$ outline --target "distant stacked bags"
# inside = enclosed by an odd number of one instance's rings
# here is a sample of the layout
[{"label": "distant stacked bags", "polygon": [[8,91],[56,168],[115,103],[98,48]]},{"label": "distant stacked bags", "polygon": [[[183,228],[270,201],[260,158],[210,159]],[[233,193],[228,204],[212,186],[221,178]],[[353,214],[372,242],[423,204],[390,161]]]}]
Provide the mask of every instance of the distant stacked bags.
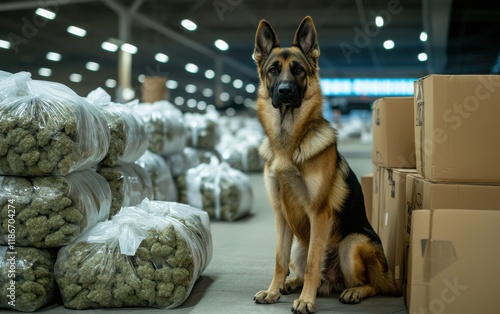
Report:
[{"label": "distant stacked bags", "polygon": [[98,88],[90,93],[86,98],[87,101],[99,109],[105,117],[110,135],[110,142],[106,156],[102,159],[97,168],[97,172],[107,180],[112,192],[112,200],[110,212],[110,218],[118,213],[122,207],[137,205],[145,198],[153,199],[154,197],[151,179],[148,173],[140,166],[134,163],[146,152],[148,145],[148,135],[142,118],[136,112],[132,110],[130,105],[119,104],[111,102],[111,97],[102,88]]},{"label": "distant stacked bags", "polygon": [[[499,304],[496,292],[500,286],[500,256],[496,250],[500,233],[500,170],[498,164],[500,154],[500,77],[492,75],[430,75],[416,81],[413,102],[413,115],[393,115],[392,121],[404,119],[403,124],[411,123],[414,135],[409,135],[405,141],[415,142],[415,170],[381,170],[380,181],[374,175],[373,188],[373,199],[378,208],[373,208],[372,223],[377,225],[383,241],[386,230],[392,230],[391,240],[384,243],[386,252],[396,252],[395,260],[404,261],[393,264],[393,268],[402,286],[409,313],[472,313],[480,303],[481,313],[497,313]],[[408,160],[408,153],[395,150],[389,153],[398,160]],[[390,128],[387,132],[393,134],[404,133],[403,128]],[[374,151],[378,140],[390,140],[390,137],[379,139],[374,131]],[[391,196],[397,197],[396,205],[391,205]],[[373,111],[375,124],[377,112]],[[396,247],[392,247],[395,238]],[[379,193],[385,188],[385,193]]]}]

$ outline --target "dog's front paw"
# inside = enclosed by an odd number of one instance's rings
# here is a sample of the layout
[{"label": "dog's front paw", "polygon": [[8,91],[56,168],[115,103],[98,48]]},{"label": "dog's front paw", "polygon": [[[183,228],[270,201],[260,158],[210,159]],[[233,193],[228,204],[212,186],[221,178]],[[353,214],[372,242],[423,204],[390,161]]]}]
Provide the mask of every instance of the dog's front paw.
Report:
[{"label": "dog's front paw", "polygon": [[254,297],[255,303],[262,304],[272,304],[277,302],[280,298],[280,293],[278,292],[272,293],[274,292],[270,292],[267,290],[257,292]]},{"label": "dog's front paw", "polygon": [[315,311],[315,304],[314,302],[310,302],[300,299],[296,299],[293,304],[291,311],[295,314],[305,314],[314,313]]},{"label": "dog's front paw", "polygon": [[363,298],[363,297],[359,290],[355,288],[348,288],[350,289],[345,289],[340,296],[339,299],[340,302],[346,304],[356,304],[360,303]]}]

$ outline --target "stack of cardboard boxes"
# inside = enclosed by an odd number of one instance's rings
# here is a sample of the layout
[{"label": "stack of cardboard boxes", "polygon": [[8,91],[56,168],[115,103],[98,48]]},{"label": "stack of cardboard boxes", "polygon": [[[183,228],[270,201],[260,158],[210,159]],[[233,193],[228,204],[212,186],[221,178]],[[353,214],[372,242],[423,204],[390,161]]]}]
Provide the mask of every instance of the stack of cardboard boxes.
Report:
[{"label": "stack of cardboard boxes", "polygon": [[[499,313],[500,300],[497,296],[500,286],[500,254],[497,250],[500,237],[500,76],[480,75],[429,75],[415,82],[415,92],[412,98],[411,130],[401,127],[388,126],[383,132],[409,133],[415,141],[415,170],[390,169],[412,160],[399,149],[385,150],[389,157],[384,159],[382,143],[393,141],[399,145],[404,135],[392,139],[390,133],[376,133],[378,119],[383,123],[382,106],[392,113],[384,113],[387,120],[392,119],[401,123],[407,123],[406,115],[390,108],[389,102],[396,103],[399,110],[407,106],[408,99],[387,98],[378,100],[374,105],[374,147],[373,204],[371,221],[381,237],[388,260],[403,291],[409,313],[472,313],[480,308],[482,313]],[[397,158],[401,164],[385,164],[381,161]]]},{"label": "stack of cardboard boxes", "polygon": [[375,230],[380,236],[389,267],[394,273],[398,285],[402,288],[403,280],[403,266],[404,248],[403,235],[405,226],[406,175],[416,173],[416,169],[413,118],[414,114],[413,105],[413,97],[392,97],[379,99],[373,103],[373,142],[372,159],[374,166],[373,175],[371,223]]}]

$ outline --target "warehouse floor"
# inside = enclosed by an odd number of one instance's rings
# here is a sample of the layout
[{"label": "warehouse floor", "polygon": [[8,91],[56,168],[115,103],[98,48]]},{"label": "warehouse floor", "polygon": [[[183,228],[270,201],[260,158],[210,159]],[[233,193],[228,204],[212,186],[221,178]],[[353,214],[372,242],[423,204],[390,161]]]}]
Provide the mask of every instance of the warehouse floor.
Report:
[{"label": "warehouse floor", "polygon": [[[211,223],[214,247],[212,260],[202,275],[196,283],[188,299],[180,307],[167,311],[172,314],[183,313],[215,313],[219,314],[230,313],[289,313],[294,300],[298,297],[298,293],[282,296],[278,303],[270,305],[259,305],[254,303],[253,296],[257,291],[266,289],[270,282],[273,273],[275,242],[274,215],[266,197],[263,185],[263,178],[261,174],[250,174],[254,195],[254,204],[253,211],[250,216],[236,222],[215,222]],[[316,305],[316,313],[407,313],[404,303],[402,298],[386,297],[375,297],[367,299],[357,305],[349,305],[341,304],[338,300],[338,294],[328,298],[322,297],[318,298]],[[347,159],[358,176],[372,172],[371,157],[371,145],[353,140],[340,142],[339,149]],[[86,310],[86,314],[101,312],[106,313],[165,313],[165,310],[146,308],[126,308],[128,309]],[[66,309],[60,305],[53,305],[39,311],[45,313],[70,313],[75,311]]]}]

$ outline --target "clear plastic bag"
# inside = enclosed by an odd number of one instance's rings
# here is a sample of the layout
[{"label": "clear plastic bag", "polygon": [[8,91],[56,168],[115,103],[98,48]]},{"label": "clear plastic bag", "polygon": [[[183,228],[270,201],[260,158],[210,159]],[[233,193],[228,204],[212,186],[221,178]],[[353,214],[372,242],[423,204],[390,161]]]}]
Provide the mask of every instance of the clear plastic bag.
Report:
[{"label": "clear plastic bag", "polygon": [[42,248],[56,248],[68,244],[85,231],[99,222],[108,218],[111,204],[111,191],[107,182],[103,177],[91,170],[84,170],[71,173],[66,176],[28,177],[0,176],[0,245],[9,244],[10,229],[14,226],[15,230],[15,245]]},{"label": "clear plastic bag", "polygon": [[6,308],[26,312],[33,312],[46,305],[52,301],[57,288],[55,281],[54,271],[55,255],[45,250],[34,248],[17,247],[14,251],[10,250],[7,246],[0,246],[0,288],[2,292],[0,295],[0,308]]},{"label": "clear plastic bag", "polygon": [[247,175],[236,169],[231,168],[226,162],[219,163],[215,157],[209,164],[203,163],[197,167],[189,169],[185,178],[185,189],[187,204],[194,207],[200,208],[207,212],[210,218],[217,220],[233,221],[249,213],[251,210],[253,202],[253,192]]},{"label": "clear plastic bag", "polygon": [[188,297],[194,284],[208,265],[212,257],[212,239],[209,219],[206,213],[200,210],[186,205],[170,202],[144,200],[141,204],[133,207],[126,207],[110,220],[99,224],[71,244],[60,250],[55,265],[55,276],[66,308],[77,309],[142,306],[140,307],[175,308],[182,304]]},{"label": "clear plastic bag", "polygon": [[152,187],[154,194],[153,200],[177,202],[178,200],[178,191],[169,166],[163,157],[148,150],[135,162],[140,166],[145,169],[151,178],[152,182]]},{"label": "clear plastic bag", "polygon": [[110,132],[110,143],[108,152],[100,164],[106,166],[112,166],[135,162],[140,157],[144,154],[148,146],[148,135],[146,131],[146,126],[141,116],[131,108],[131,104],[120,104],[111,102],[111,96],[105,92],[101,87],[88,94],[86,100],[98,107],[102,112],[106,118]]},{"label": "clear plastic bag", "polygon": [[111,189],[112,197],[111,207],[109,217],[110,218],[119,212],[122,207],[133,206],[139,204],[146,198],[153,199],[154,195],[152,181],[148,173],[140,166],[134,163],[113,167],[99,167],[96,171],[100,174],[107,180]]},{"label": "clear plastic bag", "polygon": [[222,161],[227,163],[234,168],[246,172],[253,172],[262,171],[264,167],[264,161],[258,151],[260,145],[259,141],[251,140],[247,138],[236,138],[235,136],[226,133],[222,138],[221,143],[216,147],[221,156]]},{"label": "clear plastic bag", "polygon": [[0,145],[0,174],[23,176],[66,175],[72,172],[93,167],[105,157],[109,146],[110,135],[104,115],[99,110],[66,86],[55,82],[32,80],[28,72],[21,72],[1,81],[0,86]]},{"label": "clear plastic bag", "polygon": [[182,152],[177,153],[169,155],[165,159],[170,167],[172,174],[174,178],[185,175],[188,169],[198,166],[200,163],[199,156],[197,150],[191,147],[185,147]]},{"label": "clear plastic bag", "polygon": [[186,130],[184,126],[184,120],[182,112],[172,104],[167,101],[159,101],[152,104],[145,103],[133,106],[134,110],[141,115],[146,124],[149,140],[148,150],[163,156],[167,156],[182,151],[186,145]]},{"label": "clear plastic bag", "polygon": [[185,113],[184,116],[185,125],[187,130],[187,146],[204,149],[214,149],[220,140],[220,127],[218,121],[219,117],[217,113],[208,113],[204,114],[194,113]]}]

